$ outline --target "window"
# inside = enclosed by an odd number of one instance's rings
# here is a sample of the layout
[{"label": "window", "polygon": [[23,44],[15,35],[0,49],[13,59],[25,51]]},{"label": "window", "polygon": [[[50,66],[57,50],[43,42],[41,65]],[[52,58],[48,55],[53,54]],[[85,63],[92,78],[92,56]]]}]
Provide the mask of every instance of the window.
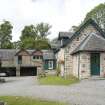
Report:
[{"label": "window", "polygon": [[33,55],[33,59],[36,59],[35,55],[34,57]]},{"label": "window", "polygon": [[40,56],[35,57],[38,59],[40,59]]},{"label": "window", "polygon": [[22,64],[22,56],[18,56],[18,64]]},{"label": "window", "polygon": [[33,60],[35,60],[42,59],[42,56],[33,56]]},{"label": "window", "polygon": [[42,55],[41,57],[40,55],[40,59],[43,59]]}]

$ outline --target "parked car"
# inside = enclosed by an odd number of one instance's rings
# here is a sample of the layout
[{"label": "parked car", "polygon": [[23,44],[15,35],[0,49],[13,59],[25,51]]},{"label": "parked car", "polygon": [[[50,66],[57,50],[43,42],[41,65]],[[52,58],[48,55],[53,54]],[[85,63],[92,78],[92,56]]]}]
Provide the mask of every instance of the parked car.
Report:
[{"label": "parked car", "polygon": [[8,75],[5,73],[0,73],[0,77],[6,77]]}]

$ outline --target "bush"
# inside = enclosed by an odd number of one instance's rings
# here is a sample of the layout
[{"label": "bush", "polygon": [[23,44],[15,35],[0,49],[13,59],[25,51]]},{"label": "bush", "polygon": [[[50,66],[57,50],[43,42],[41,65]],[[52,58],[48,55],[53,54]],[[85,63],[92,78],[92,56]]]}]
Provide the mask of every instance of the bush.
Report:
[{"label": "bush", "polygon": [[38,78],[41,78],[46,77],[46,73],[40,73],[39,75],[38,73]]}]

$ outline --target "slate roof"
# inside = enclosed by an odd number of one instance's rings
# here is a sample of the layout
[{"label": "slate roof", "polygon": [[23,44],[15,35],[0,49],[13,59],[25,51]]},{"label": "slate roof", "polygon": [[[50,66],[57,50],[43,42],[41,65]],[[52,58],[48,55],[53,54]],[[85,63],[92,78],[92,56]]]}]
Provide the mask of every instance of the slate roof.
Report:
[{"label": "slate roof", "polygon": [[[55,53],[59,51],[60,49],[60,47],[61,49],[63,45],[64,46],[67,42],[68,44],[69,39],[72,37],[73,33],[71,32],[59,32],[58,38],[51,44],[51,48],[53,49]],[[60,41],[62,38],[62,44],[61,46],[61,41]]]},{"label": "slate roof", "polygon": [[0,49],[0,59],[6,60],[9,59],[13,59],[15,55],[19,50],[13,49]]},{"label": "slate roof", "polygon": [[[5,60],[15,59],[14,58],[15,56],[18,51],[21,51],[18,49],[0,49],[0,59]],[[42,50],[43,54],[43,58],[47,60],[48,59],[55,59],[55,58],[54,54],[52,50]],[[30,56],[31,55],[33,51],[36,51],[34,50],[27,50],[25,51],[29,52]]]},{"label": "slate roof", "polygon": [[94,34],[96,33],[91,33],[91,34],[87,36],[83,42],[70,54],[74,54],[82,51],[100,51],[98,52],[102,51],[105,51],[105,39],[101,36]]},{"label": "slate roof", "polygon": [[54,60],[55,59],[55,55],[54,55],[53,51],[49,51],[51,50],[47,51],[43,51],[43,59],[46,60]]},{"label": "slate roof", "polygon": [[59,32],[59,34],[58,39],[65,38],[69,38],[70,39],[72,37],[73,33],[71,32]]},{"label": "slate roof", "polygon": [[68,44],[72,42],[73,39],[79,35],[82,30],[90,24],[97,29],[104,38],[105,38],[105,34],[102,30],[97,24],[94,20],[90,19],[88,20],[81,25],[79,29],[75,32],[67,43],[63,46],[61,47],[64,47],[68,45]]}]

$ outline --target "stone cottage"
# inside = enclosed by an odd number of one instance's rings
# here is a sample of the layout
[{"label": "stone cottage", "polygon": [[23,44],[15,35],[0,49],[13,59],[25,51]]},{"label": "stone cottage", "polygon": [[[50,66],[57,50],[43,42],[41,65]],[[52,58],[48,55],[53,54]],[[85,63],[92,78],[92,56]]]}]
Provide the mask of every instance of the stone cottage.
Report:
[{"label": "stone cottage", "polygon": [[54,54],[52,50],[41,50],[43,51],[37,50],[32,50],[20,49],[22,50],[16,49],[0,49],[0,73],[6,73],[7,76],[36,76],[38,74],[42,73],[46,70],[47,71],[54,70],[56,66],[56,60]]},{"label": "stone cottage", "polygon": [[[75,33],[71,34],[69,33],[70,36],[67,38],[70,40],[64,41],[64,42],[61,46],[59,50],[57,51],[56,56],[58,60],[57,59],[57,64],[64,65],[60,67],[63,68],[60,70],[64,73],[60,73],[64,75],[69,75],[71,74],[81,79],[86,78],[88,78],[92,76],[105,76],[105,34],[99,26],[91,19],[89,19],[89,20],[82,24],[78,30]],[[63,38],[60,39],[61,43],[62,43],[63,39],[62,41]],[[65,35],[67,36],[66,33]],[[58,39],[59,41],[59,38]]]},{"label": "stone cottage", "polygon": [[64,59],[64,49],[66,48],[62,47],[68,43],[70,39],[73,34],[74,33],[68,32],[59,32],[58,39],[56,44],[57,46],[55,51],[57,60],[57,66],[61,71],[61,76],[65,75],[64,74],[64,64],[65,66]]}]

